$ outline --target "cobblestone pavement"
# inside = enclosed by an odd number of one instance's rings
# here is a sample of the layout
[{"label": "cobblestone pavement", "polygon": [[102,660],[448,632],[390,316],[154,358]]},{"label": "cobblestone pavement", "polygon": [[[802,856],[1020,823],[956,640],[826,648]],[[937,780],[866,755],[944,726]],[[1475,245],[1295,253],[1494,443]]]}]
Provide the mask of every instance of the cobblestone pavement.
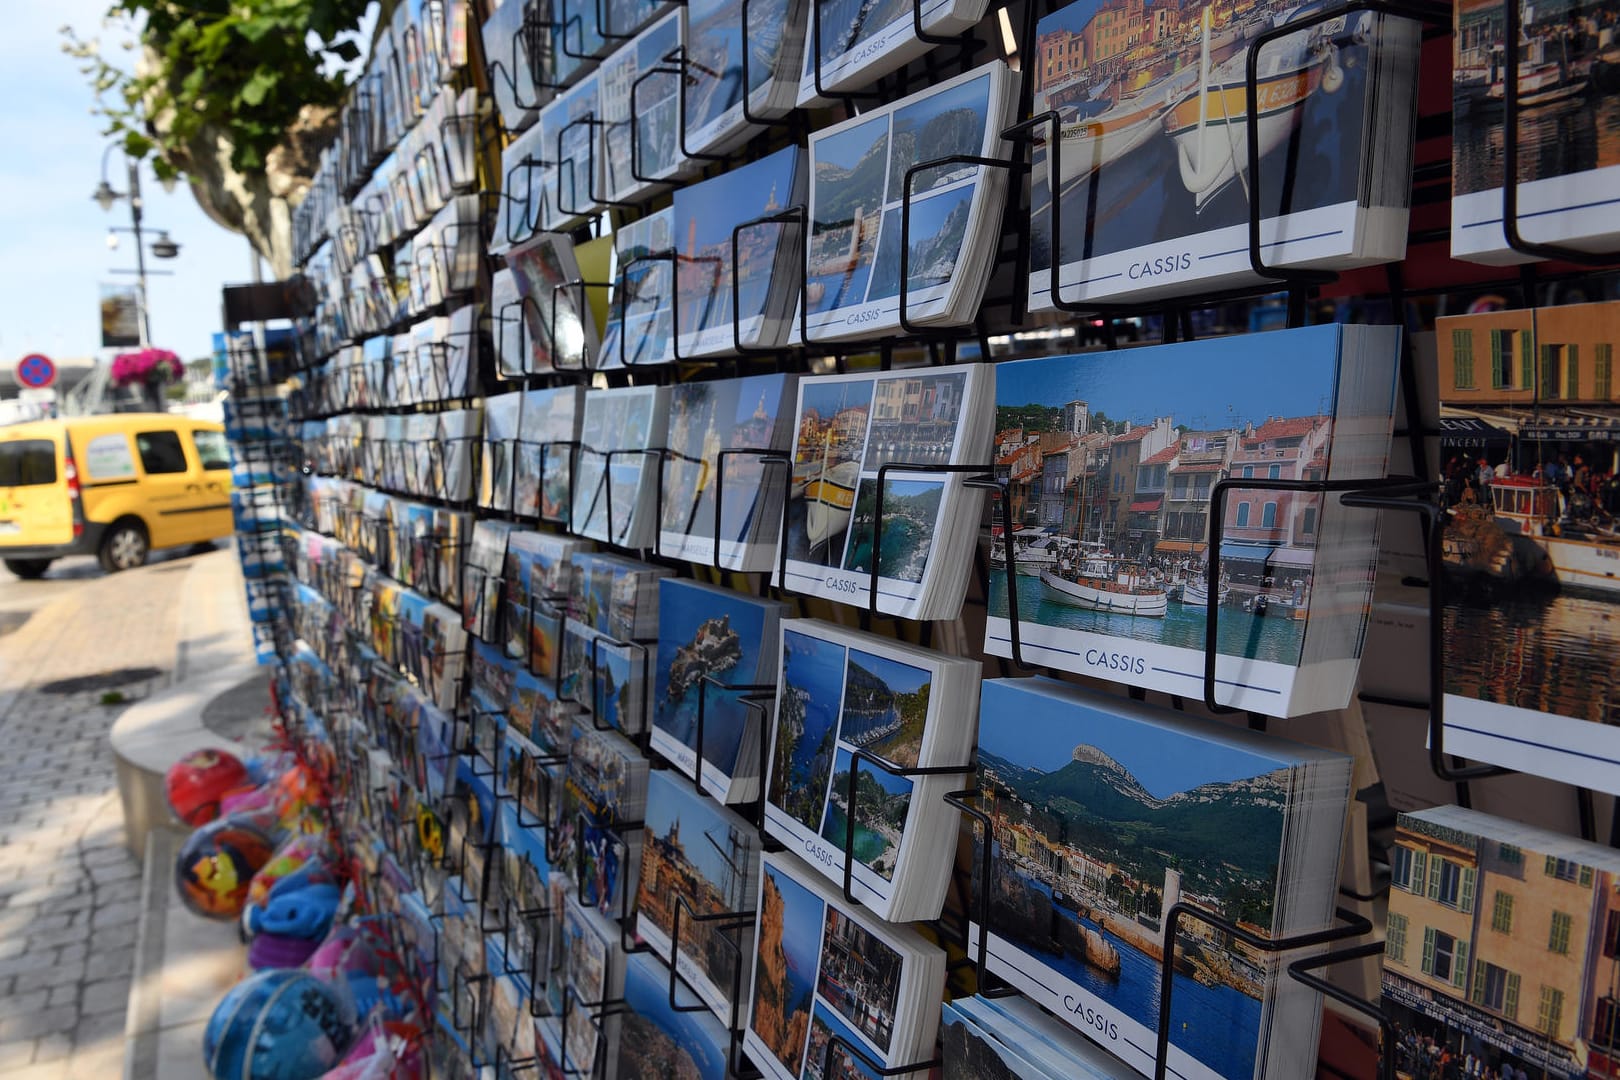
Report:
[{"label": "cobblestone pavement", "polygon": [[[44,688],[54,681],[128,668],[157,668],[159,676],[118,687],[134,699],[166,686],[176,657],[180,588],[190,559],[171,561],[105,577],[77,560],[64,560],[44,582],[20,582],[0,570],[0,1075],[12,1080],[77,1080],[122,1076],[125,1020],[140,910],[141,867],[125,848],[109,730],[122,708],[99,704],[103,687],[56,694]],[[232,559],[227,550],[200,557]]]}]

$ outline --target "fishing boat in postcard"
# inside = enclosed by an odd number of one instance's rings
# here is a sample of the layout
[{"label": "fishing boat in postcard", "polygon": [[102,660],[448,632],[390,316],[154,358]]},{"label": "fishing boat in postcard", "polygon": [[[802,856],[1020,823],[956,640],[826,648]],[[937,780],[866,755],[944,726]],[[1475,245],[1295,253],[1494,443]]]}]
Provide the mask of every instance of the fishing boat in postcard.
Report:
[{"label": "fishing boat in postcard", "polygon": [[[1455,507],[1447,524],[1444,547],[1448,568],[1483,574],[1506,581],[1551,577],[1559,586],[1620,593],[1620,531],[1593,516],[1578,516],[1584,496],[1564,497],[1555,486],[1535,477],[1511,476],[1492,480],[1488,487],[1491,505],[1471,512],[1469,507]],[[1476,519],[1490,513],[1489,525]]]},{"label": "fishing boat in postcard", "polygon": [[1104,111],[1082,116],[1075,107],[1060,107],[1062,139],[1059,184],[1068,185],[1136,150],[1161,130],[1161,120],[1171,104],[1196,86],[1197,71],[1188,69],[1167,76],[1123,97]]},{"label": "fishing boat in postcard", "polygon": [[[1250,132],[1247,117],[1247,50],[1239,51],[1220,64],[1214,62],[1208,42],[1208,13],[1205,9],[1205,40],[1198,69],[1203,75],[1192,91],[1164,113],[1163,128],[1175,143],[1181,179],[1200,209],[1234,179],[1246,175]],[[1257,76],[1257,115],[1255,135],[1262,158],[1282,144],[1299,124],[1304,104],[1319,88],[1334,93],[1345,79],[1334,46],[1318,34],[1312,34],[1310,46],[1290,47],[1288,38],[1261,52]]]},{"label": "fishing boat in postcard", "polygon": [[1039,571],[1045,599],[1050,602],[1108,613],[1152,617],[1165,617],[1168,609],[1168,593],[1162,584],[1149,580],[1137,566],[1113,555],[1099,545],[1085,545],[1093,549],[1079,556],[1078,561],[1062,560],[1055,569]]},{"label": "fishing boat in postcard", "polygon": [[[1016,573],[1025,576],[1038,576],[1042,570],[1056,569],[1062,559],[1073,555],[1078,543],[1070,537],[1054,536],[1033,530],[1036,534],[1034,538],[1022,537],[1014,533],[1014,556]],[[1005,569],[1004,547],[999,542],[992,545],[991,552],[992,565],[998,569]]]},{"label": "fishing boat in postcard", "polygon": [[[1199,607],[1207,607],[1209,603],[1209,590],[1206,575],[1202,570],[1188,576],[1182,587],[1180,601],[1184,606]],[[1219,584],[1217,594],[1217,604],[1226,602],[1232,590],[1223,577]]]}]

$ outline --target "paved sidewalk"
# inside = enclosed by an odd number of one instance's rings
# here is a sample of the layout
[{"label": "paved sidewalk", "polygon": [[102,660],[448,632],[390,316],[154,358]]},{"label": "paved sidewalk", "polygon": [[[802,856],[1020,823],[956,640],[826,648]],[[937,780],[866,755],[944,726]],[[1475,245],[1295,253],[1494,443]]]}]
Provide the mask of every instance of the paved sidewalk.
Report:
[{"label": "paved sidewalk", "polygon": [[106,577],[92,577],[50,599],[13,632],[0,638],[0,888],[0,1074],[11,1080],[71,1080],[123,1075],[125,1017],[140,913],[141,867],[125,849],[113,758],[106,733],[123,708],[100,705],[103,687],[51,693],[50,683],[122,669],[151,668],[158,674],[117,688],[134,699],[168,684],[193,597],[185,599],[193,575],[220,582],[233,580],[234,552],[223,550]]}]

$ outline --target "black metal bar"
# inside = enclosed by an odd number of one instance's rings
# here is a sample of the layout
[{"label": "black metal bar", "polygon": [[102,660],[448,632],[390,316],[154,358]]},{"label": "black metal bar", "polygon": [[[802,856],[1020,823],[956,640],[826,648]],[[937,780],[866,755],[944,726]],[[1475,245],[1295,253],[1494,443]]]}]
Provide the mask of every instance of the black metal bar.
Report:
[{"label": "black metal bar", "polygon": [[[711,562],[712,568],[722,570],[721,559],[724,483],[725,469],[728,457],[745,455],[754,456],[762,471],[774,466],[784,467],[787,472],[787,480],[791,482],[791,459],[775,450],[758,450],[750,448],[723,448],[716,454],[715,473],[715,495],[713,515],[713,527],[714,543]],[[761,482],[755,491],[756,497],[764,496],[769,489],[769,483],[762,475]],[[789,493],[785,484],[782,496],[785,502]],[[785,537],[778,537],[778,544],[784,541]]]},{"label": "black metal bar", "polygon": [[[802,247],[806,239],[806,210],[802,207],[794,207],[787,210],[762,216],[739,224],[733,228],[731,235],[731,302],[733,347],[738,356],[774,355],[780,350],[756,348],[742,345],[740,329],[740,276],[738,269],[740,262],[740,235],[743,231],[765,225],[795,223],[800,225],[799,241]],[[797,262],[800,268],[801,284],[804,278],[805,261],[802,256]],[[800,310],[802,327],[805,307],[802,284]],[[778,243],[789,242],[784,240],[782,234],[778,234]]]},{"label": "black metal bar", "polygon": [[[954,464],[924,464],[890,461],[879,466],[875,482],[870,576],[868,587],[867,610],[873,616],[878,615],[877,604],[880,569],[884,490],[887,474],[891,470],[928,473],[971,474],[962,483],[962,487],[1000,491],[1000,486],[994,478],[994,465]],[[784,533],[782,540],[784,548],[786,538]]]},{"label": "black metal bar", "polygon": [[[706,703],[710,685],[718,690],[743,692],[739,700],[774,701],[776,689],[775,683],[747,684],[723,683],[707,672],[701,678],[694,741],[695,760],[692,778],[695,790],[701,796],[708,794],[703,786],[703,772],[706,761],[704,750],[705,743]],[[765,778],[762,774],[757,781],[763,786]],[[762,719],[768,717],[769,713],[761,709]],[[761,731],[762,738],[769,734]]]},{"label": "black metal bar", "polygon": [[[900,325],[908,334],[921,335],[930,333],[929,328],[914,325],[908,316],[909,244],[913,188],[916,175],[923,170],[939,168],[953,164],[973,165],[982,169],[1003,168],[1010,172],[1023,172],[1029,167],[1022,159],[1008,160],[970,154],[954,154],[917,163],[905,170],[902,189],[898,312]],[[913,13],[916,18],[921,0],[914,0]],[[982,184],[984,176],[975,181],[976,186]],[[978,191],[979,198],[984,196],[983,191]]]},{"label": "black metal bar", "polygon": [[853,905],[864,906],[853,894],[854,837],[858,816],[856,797],[860,763],[864,760],[881,770],[897,777],[918,777],[952,775],[972,775],[975,771],[974,763],[928,766],[902,766],[863,747],[852,749],[846,792],[848,803],[843,851],[842,894],[845,901]]}]

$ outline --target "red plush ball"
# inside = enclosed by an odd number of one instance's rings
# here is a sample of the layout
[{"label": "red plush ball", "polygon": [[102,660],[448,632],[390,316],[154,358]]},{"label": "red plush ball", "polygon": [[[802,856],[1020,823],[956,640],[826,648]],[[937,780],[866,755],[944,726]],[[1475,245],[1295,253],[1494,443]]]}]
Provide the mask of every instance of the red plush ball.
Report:
[{"label": "red plush ball", "polygon": [[221,800],[227,793],[250,782],[247,770],[241,761],[227,752],[216,750],[200,750],[187,755],[170,767],[165,776],[165,794],[169,807],[180,820],[191,827],[212,821],[219,816]]}]

